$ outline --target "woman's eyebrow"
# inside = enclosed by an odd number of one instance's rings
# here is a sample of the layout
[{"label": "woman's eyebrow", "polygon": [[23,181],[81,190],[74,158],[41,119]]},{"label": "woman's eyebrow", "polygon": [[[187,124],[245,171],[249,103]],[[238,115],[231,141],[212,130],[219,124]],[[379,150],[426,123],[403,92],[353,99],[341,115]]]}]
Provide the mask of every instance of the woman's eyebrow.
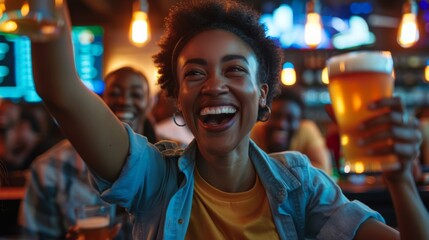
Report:
[{"label": "woman's eyebrow", "polygon": [[225,62],[233,60],[238,59],[242,60],[246,62],[247,65],[248,63],[247,58],[243,57],[245,56],[239,55],[227,55],[223,57],[222,56],[221,62]]},{"label": "woman's eyebrow", "polygon": [[187,66],[185,65],[190,64],[207,65],[208,64],[207,61],[201,58],[194,58],[190,59],[186,60],[186,61],[183,66]]},{"label": "woman's eyebrow", "polygon": [[[221,62],[223,63],[228,61],[235,60],[237,59],[242,60],[248,64],[248,59],[241,55],[236,55],[232,54],[234,55],[227,55],[221,58]],[[194,58],[186,60],[183,66],[187,65],[188,64],[208,65],[208,63],[205,59],[199,58]]]}]

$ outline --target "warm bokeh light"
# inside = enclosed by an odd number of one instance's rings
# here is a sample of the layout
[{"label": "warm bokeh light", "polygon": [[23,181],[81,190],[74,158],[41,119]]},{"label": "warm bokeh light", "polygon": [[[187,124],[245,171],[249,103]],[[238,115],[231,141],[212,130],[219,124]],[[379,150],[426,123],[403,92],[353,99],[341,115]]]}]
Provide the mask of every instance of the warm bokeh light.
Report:
[{"label": "warm bokeh light", "polygon": [[284,85],[289,86],[294,85],[296,82],[296,74],[293,63],[287,62],[283,65],[283,68],[281,74],[281,81]]},{"label": "warm bokeh light", "polygon": [[23,17],[27,16],[30,11],[30,8],[28,2],[26,2],[22,5],[21,9],[21,13]]},{"label": "warm bokeh light", "polygon": [[4,2],[0,2],[0,19],[2,17],[4,12],[5,12],[6,8],[5,7],[5,3]]},{"label": "warm bokeh light", "polygon": [[147,13],[143,11],[134,11],[133,14],[132,20],[130,28],[130,32],[129,34],[131,43],[132,43],[136,46],[141,47],[145,45],[150,39],[150,29],[148,20]]},{"label": "warm bokeh light", "polygon": [[412,46],[418,41],[419,37],[419,33],[416,16],[414,13],[405,13],[402,18],[402,19],[401,23],[399,27],[398,38],[397,40],[400,46],[407,48]]},{"label": "warm bokeh light", "polygon": [[340,139],[342,147],[343,146],[348,145],[349,141],[349,137],[346,135],[341,135],[341,139]]},{"label": "warm bokeh light", "polygon": [[18,26],[16,22],[12,21],[9,21],[5,22],[5,23],[1,25],[1,31],[6,32],[12,32],[17,30]]},{"label": "warm bokeh light", "polygon": [[364,169],[364,165],[363,163],[358,161],[357,163],[356,161],[354,168],[355,166],[355,172],[358,174],[360,174],[364,172],[365,168]]},{"label": "warm bokeh light", "polygon": [[322,83],[326,84],[327,86],[329,83],[329,79],[327,67],[324,67],[321,73],[321,77]]},{"label": "warm bokeh light", "polygon": [[419,39],[419,29],[417,21],[418,8],[418,4],[413,0],[409,0],[404,3],[402,7],[402,11],[403,15],[398,29],[397,40],[398,44],[404,48],[408,48],[414,45]]},{"label": "warm bokeh light", "polygon": [[40,30],[43,34],[49,35],[54,34],[57,29],[57,27],[53,25],[44,25],[46,26],[42,26]]},{"label": "warm bokeh light", "polygon": [[320,43],[322,38],[322,29],[321,18],[319,14],[314,12],[311,12],[307,14],[307,20],[305,26],[305,32],[304,34],[305,42],[309,47],[313,48],[317,47]]},{"label": "warm bokeh light", "polygon": [[344,173],[350,173],[351,169],[349,164],[347,164],[344,166],[344,170],[343,168]]},{"label": "warm bokeh light", "polygon": [[426,66],[424,71],[425,81],[428,82],[429,82],[429,64],[427,65]]}]

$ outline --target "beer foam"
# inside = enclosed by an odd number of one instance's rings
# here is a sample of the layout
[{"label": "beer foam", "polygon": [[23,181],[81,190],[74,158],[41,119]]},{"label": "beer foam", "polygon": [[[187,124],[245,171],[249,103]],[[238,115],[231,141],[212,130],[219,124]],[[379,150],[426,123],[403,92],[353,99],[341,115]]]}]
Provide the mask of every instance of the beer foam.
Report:
[{"label": "beer foam", "polygon": [[327,65],[328,71],[329,76],[333,76],[348,72],[358,72],[362,71],[373,72],[391,73],[393,70],[393,61],[390,52],[386,51],[357,51],[338,55],[331,58],[327,61]]},{"label": "beer foam", "polygon": [[78,219],[77,222],[77,226],[80,228],[86,229],[93,228],[101,228],[109,225],[109,217],[97,216],[99,217],[93,217],[85,219]]}]

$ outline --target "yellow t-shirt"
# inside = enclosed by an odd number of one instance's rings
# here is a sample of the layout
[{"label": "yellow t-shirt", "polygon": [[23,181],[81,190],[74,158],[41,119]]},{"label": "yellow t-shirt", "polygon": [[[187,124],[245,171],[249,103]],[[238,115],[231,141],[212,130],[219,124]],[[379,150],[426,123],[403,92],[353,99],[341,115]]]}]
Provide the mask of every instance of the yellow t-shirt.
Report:
[{"label": "yellow t-shirt", "polygon": [[254,187],[248,191],[239,193],[228,193],[220,191],[207,183],[199,174],[195,169],[195,185],[190,223],[185,239],[279,239],[273,220],[268,200],[264,189],[258,177]]}]

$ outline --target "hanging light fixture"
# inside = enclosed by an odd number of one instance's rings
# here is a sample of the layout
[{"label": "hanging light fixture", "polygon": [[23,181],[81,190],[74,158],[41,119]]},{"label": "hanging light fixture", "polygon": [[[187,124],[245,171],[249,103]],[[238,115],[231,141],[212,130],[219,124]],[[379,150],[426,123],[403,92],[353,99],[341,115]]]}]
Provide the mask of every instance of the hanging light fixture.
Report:
[{"label": "hanging light fixture", "polygon": [[148,20],[148,4],[147,0],[138,0],[134,2],[133,9],[132,18],[129,33],[129,39],[131,43],[138,47],[141,47],[145,45],[149,42],[151,37],[150,28]]},{"label": "hanging light fixture", "polygon": [[408,48],[414,45],[418,41],[419,37],[419,31],[417,22],[418,4],[413,0],[407,0],[403,5],[402,11],[403,13],[402,19],[399,27],[397,39],[398,44],[404,48]]},{"label": "hanging light fixture", "polygon": [[305,31],[304,36],[306,45],[310,47],[311,48],[315,48],[321,43],[322,37],[322,30],[323,30],[321,18],[320,13],[320,4],[319,0],[309,0],[306,5],[306,11],[307,15],[306,18]]}]

